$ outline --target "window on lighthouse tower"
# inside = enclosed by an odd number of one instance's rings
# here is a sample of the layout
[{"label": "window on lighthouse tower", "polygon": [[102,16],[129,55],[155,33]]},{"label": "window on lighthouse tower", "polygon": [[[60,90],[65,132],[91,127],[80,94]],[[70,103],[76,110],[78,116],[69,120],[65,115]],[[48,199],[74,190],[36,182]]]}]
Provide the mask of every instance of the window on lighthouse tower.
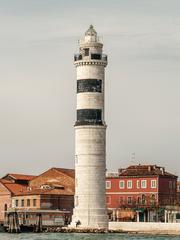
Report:
[{"label": "window on lighthouse tower", "polygon": [[91,59],[100,60],[101,60],[101,54],[97,54],[93,53],[92,55],[91,53]]},{"label": "window on lighthouse tower", "polygon": [[84,54],[85,56],[89,56],[89,48],[85,48],[84,50]]}]

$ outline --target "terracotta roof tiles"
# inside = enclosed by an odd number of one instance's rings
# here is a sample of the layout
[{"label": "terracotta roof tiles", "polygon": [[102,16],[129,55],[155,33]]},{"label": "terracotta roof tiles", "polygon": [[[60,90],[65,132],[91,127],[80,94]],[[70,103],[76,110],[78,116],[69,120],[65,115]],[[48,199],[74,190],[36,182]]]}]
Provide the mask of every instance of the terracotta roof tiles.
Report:
[{"label": "terracotta roof tiles", "polygon": [[0,181],[13,195],[17,195],[17,194],[21,193],[26,190],[27,187],[23,185],[19,184],[6,181],[5,181],[1,179]]},{"label": "terracotta roof tiles", "polygon": [[71,190],[73,189],[67,189],[69,188],[63,189],[39,189],[41,188],[33,189],[27,189],[27,187],[24,191],[20,192],[17,194],[15,195],[74,195],[74,191]]},{"label": "terracotta roof tiles", "polygon": [[75,178],[75,170],[73,169],[59,168],[52,168],[67,175],[73,178]]},{"label": "terracotta roof tiles", "polygon": [[2,178],[4,178],[8,177],[8,176],[16,180],[24,180],[29,181],[36,177],[37,176],[32,175],[18,174],[13,173],[9,173]]},{"label": "terracotta roof tiles", "polygon": [[165,168],[154,165],[132,165],[124,169],[119,169],[119,176],[151,176],[153,175],[160,176],[158,175],[167,177],[169,176],[172,177],[178,177],[170,173],[165,171]]}]

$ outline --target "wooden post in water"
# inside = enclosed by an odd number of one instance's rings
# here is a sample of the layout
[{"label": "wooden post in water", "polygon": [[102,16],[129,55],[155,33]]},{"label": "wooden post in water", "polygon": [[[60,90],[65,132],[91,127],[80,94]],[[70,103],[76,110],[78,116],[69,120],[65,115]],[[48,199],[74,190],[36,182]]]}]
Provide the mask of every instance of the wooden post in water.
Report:
[{"label": "wooden post in water", "polygon": [[12,212],[8,213],[8,232],[11,233],[20,233],[20,229],[18,217],[17,212]]},{"label": "wooden post in water", "polygon": [[35,215],[37,216],[37,220],[36,225],[34,231],[35,232],[42,232],[42,214],[38,213],[40,214]]}]

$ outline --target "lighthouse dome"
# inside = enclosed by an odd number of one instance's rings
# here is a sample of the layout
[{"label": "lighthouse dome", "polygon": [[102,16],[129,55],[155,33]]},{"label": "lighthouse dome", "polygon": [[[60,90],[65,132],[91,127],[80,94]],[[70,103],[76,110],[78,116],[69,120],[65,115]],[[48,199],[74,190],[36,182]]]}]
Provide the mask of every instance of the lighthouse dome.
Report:
[{"label": "lighthouse dome", "polygon": [[94,28],[93,25],[90,25],[89,29],[85,32],[85,36],[97,36],[97,33]]},{"label": "lighthouse dome", "polygon": [[97,33],[94,28],[93,25],[90,25],[89,29],[85,32],[85,42],[97,42],[98,38],[97,40]]}]

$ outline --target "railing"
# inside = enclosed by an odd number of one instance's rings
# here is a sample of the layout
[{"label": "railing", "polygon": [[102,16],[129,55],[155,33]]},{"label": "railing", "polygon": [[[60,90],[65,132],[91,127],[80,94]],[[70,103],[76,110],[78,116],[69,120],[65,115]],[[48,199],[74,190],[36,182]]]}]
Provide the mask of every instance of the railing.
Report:
[{"label": "railing", "polygon": [[77,61],[82,60],[82,55],[80,54],[75,54],[74,57],[74,61]]},{"label": "railing", "polygon": [[86,44],[90,42],[91,43],[101,43],[102,45],[103,41],[103,40],[101,36],[96,36],[96,37],[93,41],[92,37],[90,41],[88,41],[84,39],[85,38],[79,39],[78,43],[81,44]]},{"label": "railing", "polygon": [[102,61],[107,61],[107,55],[106,54],[102,54]]},{"label": "railing", "polygon": [[106,177],[119,177],[119,174],[116,172],[106,172]]},{"label": "railing", "polygon": [[[107,55],[105,54],[100,54],[90,53],[90,60],[98,60],[102,61],[107,62]],[[83,55],[81,54],[75,54],[74,57],[74,61],[78,61],[83,60]],[[87,57],[86,55],[86,59],[87,61]]]}]

